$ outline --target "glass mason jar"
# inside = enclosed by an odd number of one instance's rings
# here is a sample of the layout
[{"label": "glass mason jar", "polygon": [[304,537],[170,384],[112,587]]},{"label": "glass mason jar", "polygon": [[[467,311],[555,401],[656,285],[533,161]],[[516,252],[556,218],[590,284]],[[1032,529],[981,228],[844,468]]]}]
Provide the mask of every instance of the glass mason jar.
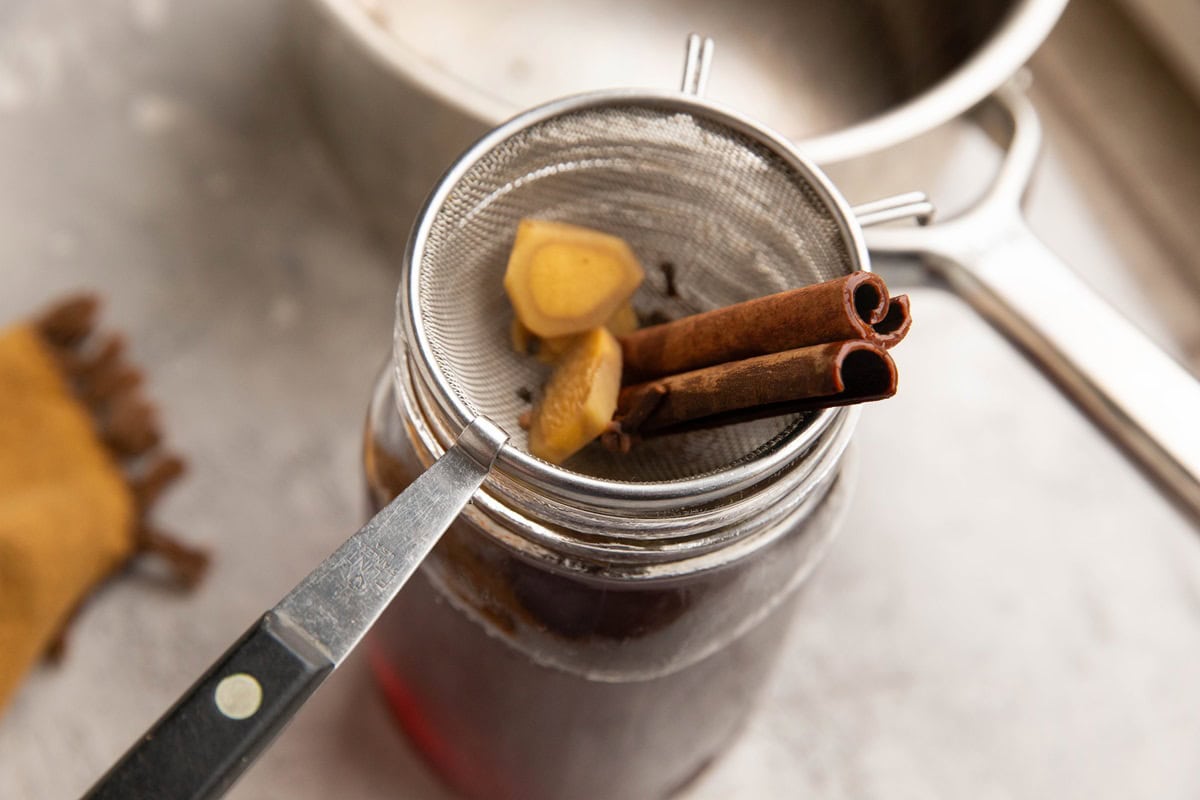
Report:
[{"label": "glass mason jar", "polygon": [[[780,651],[799,589],[826,552],[850,491],[843,464],[858,411],[842,408],[811,414],[797,443],[764,469],[760,459],[752,481],[700,497],[636,503],[573,496],[523,481],[499,464],[377,625],[369,641],[371,666],[395,714],[414,745],[449,784],[468,797],[535,799],[551,798],[655,798],[673,795],[720,755],[743,724]],[[381,374],[371,401],[365,437],[365,466],[372,504],[378,508],[394,497],[443,452],[445,437],[426,397],[429,388],[406,356],[401,334],[394,363]]]},{"label": "glass mason jar", "polygon": [[[369,648],[375,673],[407,734],[438,772],[464,795],[483,798],[627,800],[667,797],[688,783],[725,749],[741,726],[779,655],[800,588],[828,548],[849,492],[842,467],[858,411],[842,407],[650,437],[623,455],[589,445],[560,468],[530,456],[518,420],[546,369],[514,352],[509,337],[513,312],[501,281],[518,221],[532,218],[599,227],[624,239],[649,269],[632,301],[639,313],[674,318],[870,268],[866,245],[852,209],[824,175],[785,139],[726,109],[689,94],[615,90],[565,98],[526,112],[487,134],[448,169],[417,217],[402,265],[393,361],[375,387],[365,437],[365,466],[373,504],[381,507],[442,456],[474,418],[484,417],[512,435],[471,500],[374,629]],[[702,58],[689,59],[690,84],[702,83]]]}]

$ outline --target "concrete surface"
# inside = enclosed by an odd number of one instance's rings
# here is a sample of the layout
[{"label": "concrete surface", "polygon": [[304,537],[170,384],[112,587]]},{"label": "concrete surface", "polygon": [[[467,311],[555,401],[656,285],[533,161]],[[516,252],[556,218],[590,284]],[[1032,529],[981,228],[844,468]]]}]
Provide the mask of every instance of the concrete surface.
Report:
[{"label": "concrete surface", "polygon": [[[15,800],[78,796],[263,609],[272,604],[362,519],[358,437],[369,386],[389,344],[396,268],[375,242],[302,112],[284,56],[283,4],[162,0],[5,0],[0,3],[0,320],[12,319],[74,287],[93,286],[110,299],[106,320],[128,331],[177,449],[189,456],[193,472],[163,503],[160,521],[217,553],[211,579],[192,597],[172,594],[143,572],[122,578],[98,595],[77,622],[65,664],[36,670],[0,719],[0,797]],[[913,334],[895,354],[903,377],[900,396],[866,411],[859,436],[859,496],[840,542],[809,588],[782,667],[744,738],[689,794],[689,798],[1192,798],[1200,794],[1200,555],[1195,532],[1044,380],[956,299],[931,286],[915,287]],[[391,727],[359,658],[350,659],[231,793],[232,798],[447,797]],[[1142,292],[1053,151],[1030,208],[1035,228],[1171,347],[1171,326],[1155,323],[1155,298]],[[962,176],[986,172],[987,144],[962,131],[930,184],[936,199],[962,192]]]}]

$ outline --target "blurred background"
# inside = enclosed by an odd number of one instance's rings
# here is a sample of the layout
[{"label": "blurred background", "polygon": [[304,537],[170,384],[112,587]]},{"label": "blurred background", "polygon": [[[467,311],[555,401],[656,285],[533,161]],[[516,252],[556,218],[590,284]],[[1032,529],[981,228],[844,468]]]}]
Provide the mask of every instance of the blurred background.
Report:
[{"label": "blurred background", "polygon": [[[364,519],[360,432],[369,390],[390,349],[400,249],[418,202],[454,153],[504,116],[563,92],[625,83],[675,88],[689,30],[717,39],[712,94],[803,140],[867,118],[951,73],[1013,4],[978,4],[981,29],[944,30],[936,3],[887,3],[878,18],[919,19],[964,47],[939,72],[898,74],[904,36],[880,28],[873,72],[847,76],[832,37],[826,53],[788,48],[805,4],[669,3],[603,4],[420,5],[392,0],[92,0],[0,0],[0,322],[16,320],[70,290],[93,288],[107,300],[105,320],[127,331],[174,447],[188,457],[192,472],[162,503],[159,521],[215,553],[209,581],[184,597],[137,572],[102,589],[74,625],[64,664],[36,669],[0,718],[0,798],[72,797],[82,793],[226,646]],[[867,409],[858,434],[858,497],[831,557],[810,583],[782,665],[746,734],[686,797],[1195,797],[1200,791],[1200,558],[1195,528],[1000,336],[919,268],[878,263],[894,289],[912,294],[915,327],[898,360],[904,381],[896,400]],[[1200,58],[1195,47],[1200,11],[1190,0],[1074,0],[1031,61],[1032,97],[1046,127],[1046,148],[1026,210],[1032,228],[1099,291],[1194,371],[1200,368]],[[353,657],[229,795],[234,798],[449,797],[392,725],[360,659]],[[853,203],[919,188],[948,216],[986,188],[1001,152],[969,117],[874,152],[847,158],[825,141],[830,173]],[[812,87],[877,86],[878,94],[843,112],[810,101]],[[395,51],[409,54],[411,81],[396,78]],[[839,4],[812,3],[813,19],[828,22]],[[784,70],[793,57],[812,65],[798,81]],[[918,37],[905,45],[915,53],[934,44]]]}]

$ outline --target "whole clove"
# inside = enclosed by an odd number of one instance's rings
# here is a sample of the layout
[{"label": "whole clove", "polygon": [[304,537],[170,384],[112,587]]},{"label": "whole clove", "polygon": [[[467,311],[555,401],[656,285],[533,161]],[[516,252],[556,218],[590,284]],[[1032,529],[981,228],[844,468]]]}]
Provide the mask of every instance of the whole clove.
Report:
[{"label": "whole clove", "polygon": [[664,295],[669,298],[675,298],[679,296],[676,280],[676,269],[673,262],[665,261],[660,263],[659,268],[663,276],[664,282]]}]

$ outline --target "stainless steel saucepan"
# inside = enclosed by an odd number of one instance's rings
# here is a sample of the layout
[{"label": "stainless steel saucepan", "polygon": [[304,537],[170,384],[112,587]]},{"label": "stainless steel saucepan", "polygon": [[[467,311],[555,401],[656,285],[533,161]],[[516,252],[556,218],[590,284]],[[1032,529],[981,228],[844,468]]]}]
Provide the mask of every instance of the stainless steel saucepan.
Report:
[{"label": "stainless steel saucepan", "polygon": [[431,9],[413,0],[299,0],[295,22],[297,48],[320,119],[345,168],[396,243],[407,235],[416,206],[453,155],[490,127],[524,107],[571,91],[625,84],[645,84],[673,74],[680,40],[688,29],[715,35],[722,53],[707,92],[799,141],[804,152],[822,164],[856,158],[916,136],[984,102],[1004,112],[1013,132],[1004,164],[986,198],[955,219],[916,229],[872,229],[867,238],[874,253],[919,256],[1031,357],[1181,504],[1200,517],[1200,428],[1190,417],[1200,405],[1200,383],[1108,305],[1031,235],[1019,207],[1039,149],[1040,129],[1035,112],[1012,77],[1053,27],[1067,0],[874,0],[858,3],[812,0],[801,4],[751,0],[742,3],[610,0],[563,4],[547,0],[445,0]]},{"label": "stainless steel saucepan", "polygon": [[839,0],[744,0],[740,2],[672,0],[443,0],[435,5],[411,0],[296,0],[293,29],[296,55],[320,121],[340,160],[384,227],[400,243],[407,235],[417,207],[449,162],[485,132],[524,109],[567,94],[625,86],[662,88],[678,74],[679,46],[689,32],[698,31],[715,38],[721,55],[705,93],[797,141],[818,164],[845,161],[905,141],[970,109],[1013,75],[1038,47],[1060,15],[1067,0],[871,0],[849,3]]}]

